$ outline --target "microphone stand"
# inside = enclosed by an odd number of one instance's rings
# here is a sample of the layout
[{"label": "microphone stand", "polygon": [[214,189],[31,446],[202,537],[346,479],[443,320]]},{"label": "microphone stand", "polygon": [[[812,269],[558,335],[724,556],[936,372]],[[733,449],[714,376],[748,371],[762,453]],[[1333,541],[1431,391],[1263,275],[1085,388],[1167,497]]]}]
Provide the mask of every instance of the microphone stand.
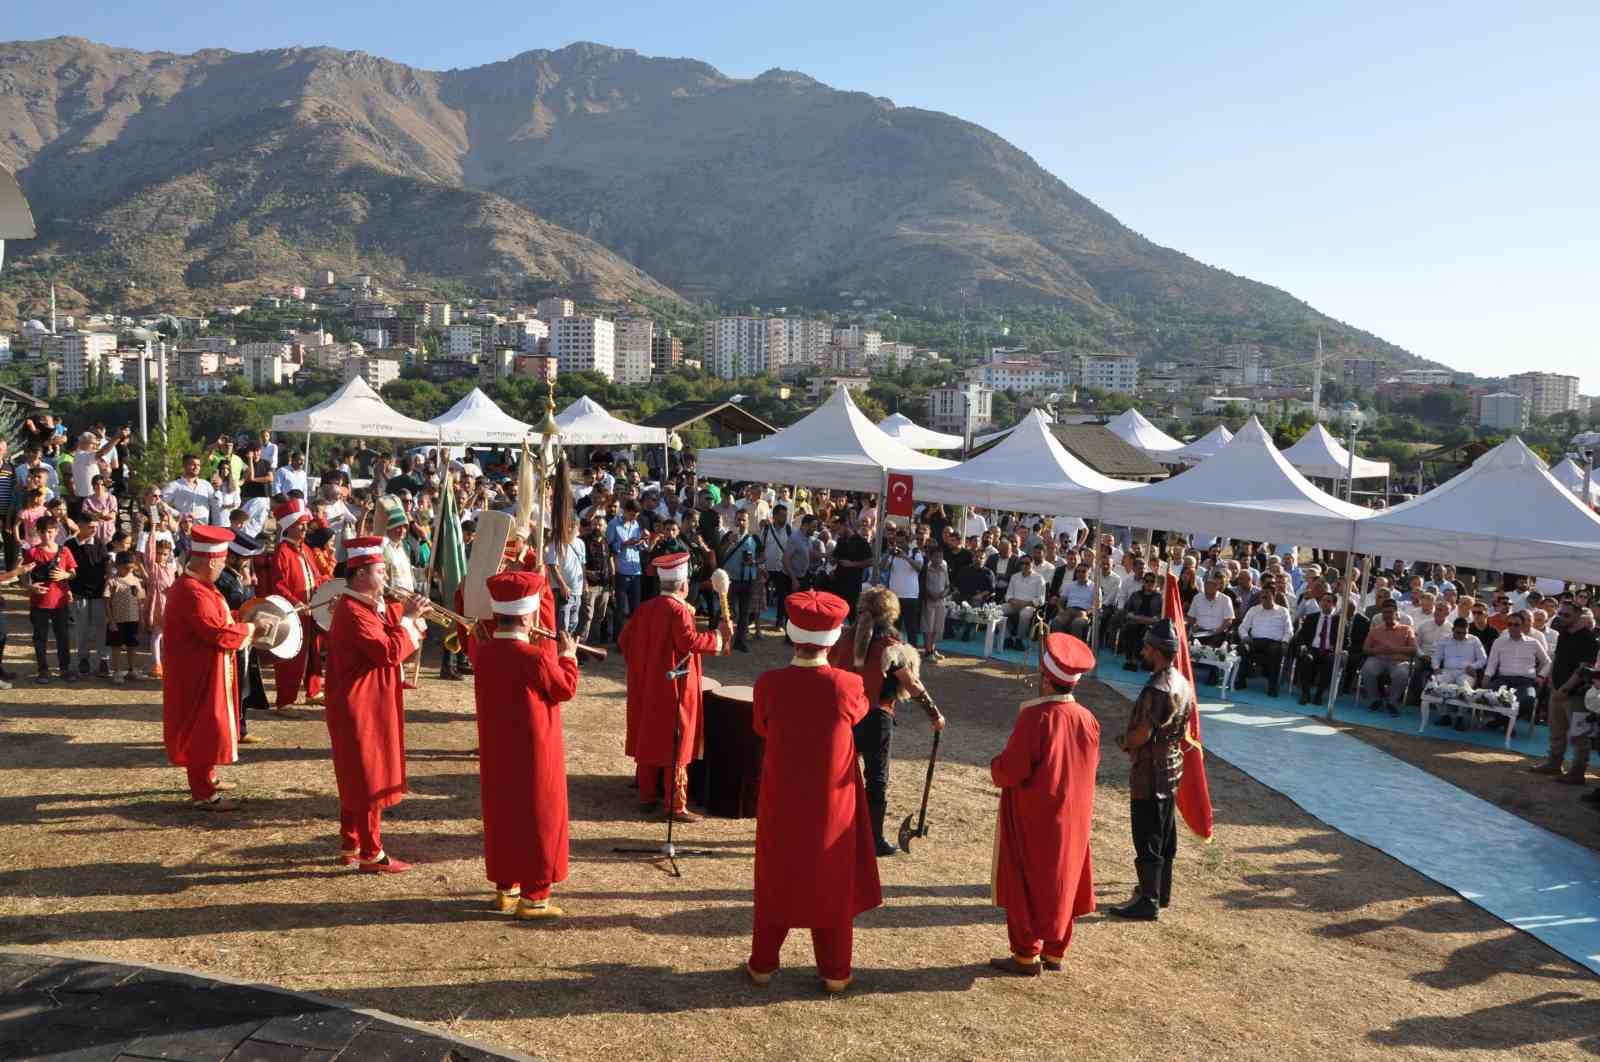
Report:
[{"label": "microphone stand", "polygon": [[[670,780],[665,801],[667,829],[665,844],[654,848],[618,846],[613,848],[614,853],[647,855],[658,858],[665,857],[671,867],[672,876],[682,878],[681,870],[677,861],[677,856],[712,856],[714,852],[707,849],[676,849],[673,839],[674,807],[676,802],[678,761],[682,735],[682,725],[675,725],[672,762],[669,767]],[[692,653],[686,655],[665,675],[675,683],[680,705],[685,691],[683,679],[687,676]]]}]

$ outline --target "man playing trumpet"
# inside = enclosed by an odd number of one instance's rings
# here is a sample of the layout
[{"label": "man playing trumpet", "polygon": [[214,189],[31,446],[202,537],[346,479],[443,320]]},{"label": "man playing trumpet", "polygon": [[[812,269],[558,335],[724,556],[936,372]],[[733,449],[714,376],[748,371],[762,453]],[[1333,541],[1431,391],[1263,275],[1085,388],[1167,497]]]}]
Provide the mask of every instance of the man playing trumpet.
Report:
[{"label": "man playing trumpet", "polygon": [[329,731],[340,802],[341,863],[368,873],[402,873],[411,866],[386,854],[381,841],[381,810],[402,800],[406,792],[402,679],[399,665],[421,646],[424,636],[423,612],[429,607],[424,597],[410,596],[402,604],[387,602],[382,539],[375,536],[349,539],[346,553],[347,589],[334,606],[328,636],[326,720]]}]

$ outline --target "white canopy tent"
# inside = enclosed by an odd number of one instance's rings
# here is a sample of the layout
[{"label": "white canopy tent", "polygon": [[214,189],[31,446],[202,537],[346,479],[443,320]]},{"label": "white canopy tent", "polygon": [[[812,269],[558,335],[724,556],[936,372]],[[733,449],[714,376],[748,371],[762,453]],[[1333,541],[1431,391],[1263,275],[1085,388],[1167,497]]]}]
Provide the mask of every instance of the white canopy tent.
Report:
[{"label": "white canopy tent", "polygon": [[504,445],[520,445],[531,429],[529,425],[509,416],[480,389],[474,388],[447,411],[429,422],[439,430],[441,438],[448,443],[482,443]]},{"label": "white canopy tent", "polygon": [[631,423],[614,416],[585,394],[555,416],[561,428],[560,444],[614,446],[639,445],[665,446],[668,442],[668,433],[665,429],[645,427]]},{"label": "white canopy tent", "polygon": [[1233,538],[1336,549],[1349,549],[1353,524],[1369,516],[1369,511],[1322,492],[1286,461],[1260,423],[1254,418],[1210,459],[1166,480],[1104,495],[1102,518],[1107,523],[1156,529],[1225,528]]},{"label": "white canopy tent", "polygon": [[30,208],[14,175],[4,167],[0,167],[0,265],[4,262],[4,240],[9,239],[27,239],[35,237],[36,231]]},{"label": "white canopy tent", "polygon": [[1107,429],[1133,447],[1160,460],[1163,454],[1181,449],[1183,444],[1160,430],[1137,410],[1130,408],[1106,424]]},{"label": "white canopy tent", "polygon": [[696,456],[699,475],[720,478],[814,485],[845,490],[882,492],[888,471],[920,473],[955,467],[955,462],[922,454],[888,436],[862,414],[842,385],[825,403],[802,419],[773,435],[744,445],[703,450]]},{"label": "white canopy tent", "polygon": [[[1283,453],[1288,462],[1305,475],[1310,477],[1342,481],[1349,478],[1351,453],[1319,422]],[[1356,456],[1354,463],[1354,478],[1387,478],[1390,474],[1389,462],[1369,460]]]},{"label": "white canopy tent", "polygon": [[937,432],[922,427],[901,413],[893,413],[879,422],[878,427],[891,438],[914,450],[960,450],[965,443],[961,436]]},{"label": "white canopy tent", "polygon": [[[1549,470],[1551,476],[1576,496],[1582,499],[1584,490],[1584,470],[1571,456],[1567,456],[1560,462]],[[1600,472],[1590,474],[1590,500],[1600,499]]]},{"label": "white canopy tent", "polygon": [[441,431],[433,424],[404,416],[387,405],[365,380],[357,375],[322,402],[301,411],[273,416],[271,425],[273,432],[306,433],[309,445],[310,436],[317,433],[352,437],[437,440]]},{"label": "white canopy tent", "polygon": [[1052,433],[1047,416],[1035,409],[1004,439],[985,452],[951,469],[916,474],[913,489],[918,501],[970,504],[986,507],[1083,517],[1099,518],[1103,495],[1137,486],[1102,475],[1065,449]]},{"label": "white canopy tent", "polygon": [[1215,428],[1198,439],[1176,450],[1153,454],[1156,459],[1164,463],[1182,463],[1186,464],[1202,462],[1214,456],[1227,446],[1234,436],[1224,424],[1218,424]]},{"label": "white canopy tent", "polygon": [[1361,553],[1440,561],[1461,566],[1589,583],[1600,582],[1600,519],[1547,471],[1543,461],[1516,436],[1480,457],[1470,468],[1426,494],[1360,522],[1356,530],[1355,549]]}]

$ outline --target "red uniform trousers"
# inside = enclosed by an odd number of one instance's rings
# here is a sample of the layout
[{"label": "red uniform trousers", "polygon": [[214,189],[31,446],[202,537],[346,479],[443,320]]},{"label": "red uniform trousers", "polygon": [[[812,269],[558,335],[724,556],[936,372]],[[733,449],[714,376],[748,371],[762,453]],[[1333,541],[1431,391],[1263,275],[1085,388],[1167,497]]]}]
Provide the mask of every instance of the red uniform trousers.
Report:
[{"label": "red uniform trousers", "polygon": [[[850,979],[853,941],[853,923],[840,927],[810,929],[819,976],[829,980],[840,981]],[[752,947],[749,968],[758,973],[767,973],[777,970],[780,964],[780,951],[790,927],[757,921],[754,927]]]},{"label": "red uniform trousers", "polygon": [[199,802],[207,801],[217,794],[214,775],[214,767],[207,765],[200,766],[187,766],[186,772],[192,800]]},{"label": "red uniform trousers", "polygon": [[309,697],[320,693],[322,686],[322,661],[321,638],[307,629],[305,636],[305,641],[300,653],[288,660],[279,660],[274,663],[276,702],[278,708],[288,707],[296,702],[303,687]]},{"label": "red uniform trousers", "polygon": [[364,812],[347,810],[341,805],[340,820],[341,850],[345,852],[357,851],[362,860],[375,859],[382,850],[381,833],[381,809],[373,808]]},{"label": "red uniform trousers", "polygon": [[1053,961],[1061,960],[1070,944],[1073,926],[1069,922],[1065,938],[1059,941],[1041,940],[1024,921],[1026,917],[1024,912],[1007,909],[1007,926],[1011,952],[1015,958],[1026,960],[1032,959],[1042,954]]},{"label": "red uniform trousers", "polygon": [[[660,798],[662,794],[664,773],[670,768],[664,765],[639,764],[636,769],[636,778],[641,802],[651,802]],[[688,773],[686,766],[679,766],[676,772],[676,784],[673,811],[680,812],[686,810],[687,800]]]}]

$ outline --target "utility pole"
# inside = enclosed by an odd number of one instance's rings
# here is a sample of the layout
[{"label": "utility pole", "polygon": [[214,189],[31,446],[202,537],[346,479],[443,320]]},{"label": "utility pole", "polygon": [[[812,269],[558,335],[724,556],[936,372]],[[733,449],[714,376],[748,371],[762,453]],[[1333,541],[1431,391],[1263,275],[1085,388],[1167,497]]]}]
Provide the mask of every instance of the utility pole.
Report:
[{"label": "utility pole", "polygon": [[1323,363],[1323,349],[1320,328],[1317,332],[1317,344],[1315,361],[1312,399],[1314,423],[1320,421],[1321,398]]}]

